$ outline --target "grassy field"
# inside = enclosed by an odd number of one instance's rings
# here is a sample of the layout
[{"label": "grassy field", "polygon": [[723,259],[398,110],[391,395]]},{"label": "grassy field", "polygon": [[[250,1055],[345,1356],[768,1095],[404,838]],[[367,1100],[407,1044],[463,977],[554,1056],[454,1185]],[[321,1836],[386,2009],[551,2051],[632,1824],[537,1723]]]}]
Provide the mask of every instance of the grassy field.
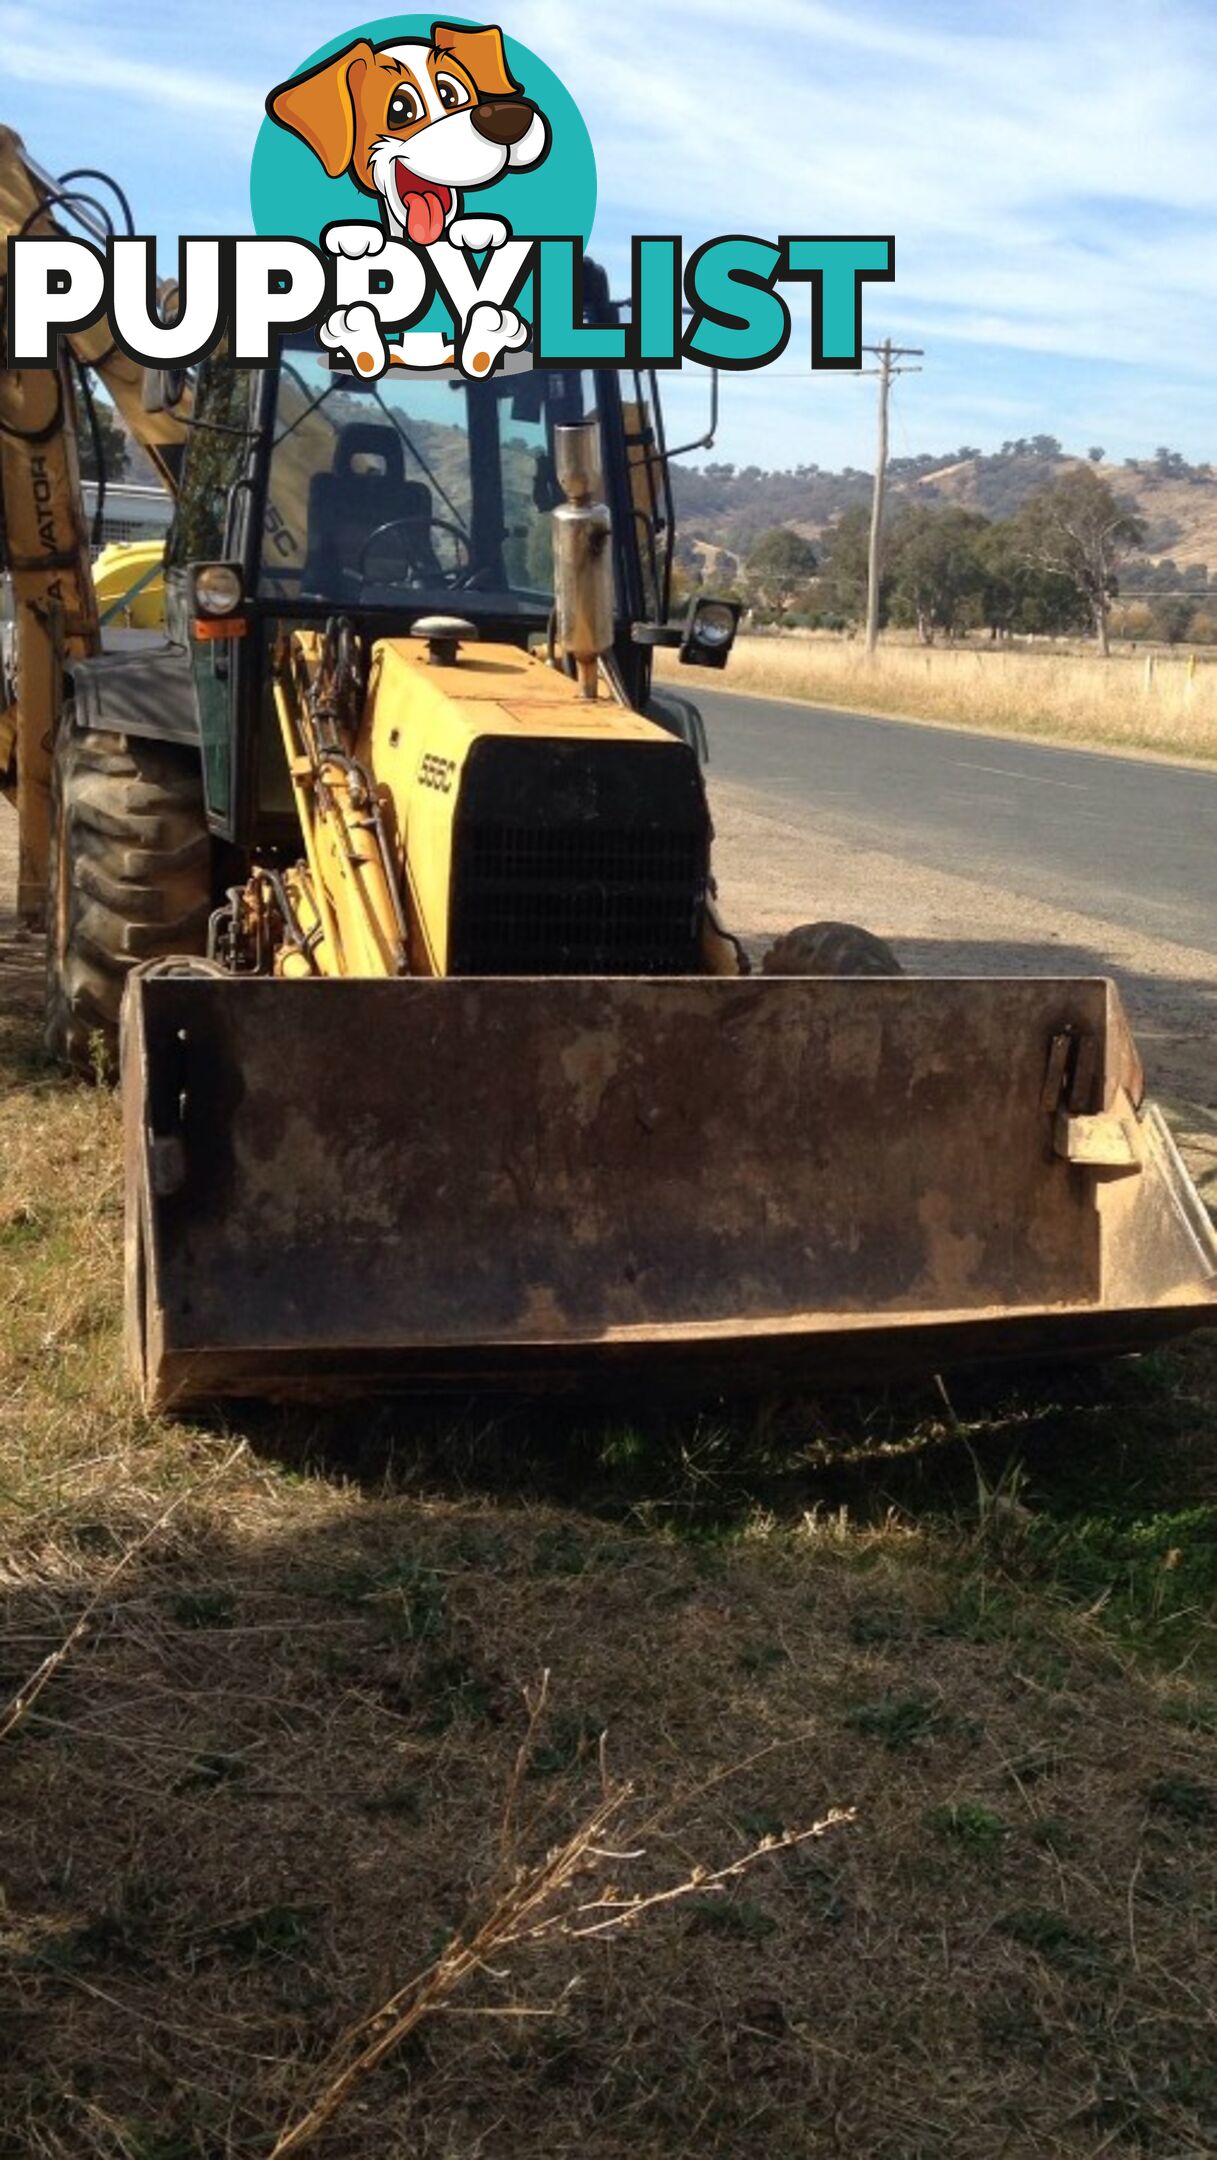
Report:
[{"label": "grassy field", "polygon": [[383,1406],[183,1424],[145,1419],[128,1396],[118,1348],[120,1202],[116,1106],[109,1094],[60,1079],[41,1062],[31,956],[12,952],[0,1038],[0,1498],[3,1526],[0,2151],[51,2160],[233,2160],[306,2149],[333,2160],[846,2155],[898,2160],[1209,2155],[1217,2148],[1217,1354],[1211,1342],[1119,1370],[1014,1383],[600,1426],[471,1406],[443,1422]]},{"label": "grassy field", "polygon": [[860,642],[833,637],[745,636],[738,641],[725,674],[724,687],[1030,735],[1172,753],[1190,758],[1217,758],[1217,662],[1201,661],[1192,672],[1187,659],[1152,656],[1152,670],[1147,673],[1147,656],[1115,652],[1109,661],[1073,653],[934,647],[884,642],[872,663]]}]

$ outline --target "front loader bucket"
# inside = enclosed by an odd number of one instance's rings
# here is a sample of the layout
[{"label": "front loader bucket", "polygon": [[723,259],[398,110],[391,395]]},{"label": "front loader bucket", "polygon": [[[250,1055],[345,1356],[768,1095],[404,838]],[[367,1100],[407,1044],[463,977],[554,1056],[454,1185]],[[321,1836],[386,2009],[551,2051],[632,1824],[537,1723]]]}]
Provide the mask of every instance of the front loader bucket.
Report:
[{"label": "front loader bucket", "polygon": [[124,1018],[129,1322],[133,1355],[148,1401],[160,1406],[226,1395],[322,1395],[355,1387],[688,1387],[732,1391],[946,1369],[996,1358],[1146,1345],[1216,1316],[1217,1241],[1157,1112],[1136,1109],[1140,1077],[1117,996],[1106,981],[810,979],[288,981],[150,972],[130,979]]}]

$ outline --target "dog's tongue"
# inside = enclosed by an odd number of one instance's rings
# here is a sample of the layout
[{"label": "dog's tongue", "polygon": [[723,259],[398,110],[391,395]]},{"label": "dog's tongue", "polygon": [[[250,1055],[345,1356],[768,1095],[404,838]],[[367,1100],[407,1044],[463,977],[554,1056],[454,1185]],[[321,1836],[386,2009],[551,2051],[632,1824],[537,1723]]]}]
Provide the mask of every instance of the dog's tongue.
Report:
[{"label": "dog's tongue", "polygon": [[404,206],[408,238],[418,246],[429,246],[439,239],[442,233],[449,190],[420,185],[411,175],[407,184],[404,177],[404,169],[398,164],[398,191]]},{"label": "dog's tongue", "polygon": [[443,229],[443,211],[439,195],[430,190],[410,194],[407,205],[407,229],[409,237],[415,244],[429,246],[439,238]]}]

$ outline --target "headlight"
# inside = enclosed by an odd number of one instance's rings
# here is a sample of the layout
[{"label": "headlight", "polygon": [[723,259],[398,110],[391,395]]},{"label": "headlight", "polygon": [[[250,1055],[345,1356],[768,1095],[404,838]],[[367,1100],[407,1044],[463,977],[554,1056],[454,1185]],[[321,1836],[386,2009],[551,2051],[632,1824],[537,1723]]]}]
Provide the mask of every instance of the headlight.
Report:
[{"label": "headlight", "polygon": [[227,564],[205,565],[197,569],[194,576],[194,592],[196,607],[203,614],[210,616],[222,616],[230,614],[239,607],[242,599],[242,583],[239,571]]}]

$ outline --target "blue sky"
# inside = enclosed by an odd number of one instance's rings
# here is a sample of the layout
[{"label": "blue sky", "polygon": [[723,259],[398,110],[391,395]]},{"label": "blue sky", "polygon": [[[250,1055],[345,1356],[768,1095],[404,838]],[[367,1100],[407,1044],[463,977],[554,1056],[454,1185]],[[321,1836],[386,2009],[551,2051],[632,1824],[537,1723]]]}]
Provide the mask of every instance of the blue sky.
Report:
[{"label": "blue sky", "polygon": [[[632,231],[682,231],[690,245],[721,231],[895,232],[897,281],[866,296],[865,332],[926,346],[925,370],[896,387],[892,443],[895,454],[1051,431],[1075,449],[1102,443],[1113,457],[1144,455],[1164,441],[1192,458],[1217,458],[1217,176],[1212,114],[1217,85],[1217,3],[1039,0],[987,6],[980,0],[770,0],[754,11],[733,0],[612,0],[602,11],[580,0],[505,0],[495,19],[548,60],[579,102],[596,144],[600,189],[595,250],[620,274]],[[114,171],[132,196],[139,227],[170,243],[178,234],[248,230],[248,164],[266,90],[363,11],[336,12],[332,0],[160,0],[0,1],[0,114],[48,169],[98,164]],[[874,385],[797,368],[800,333],[776,371],[725,381],[719,454],[743,463],[871,463]],[[696,378],[672,382],[667,400],[675,429],[697,419],[706,391]]]}]

